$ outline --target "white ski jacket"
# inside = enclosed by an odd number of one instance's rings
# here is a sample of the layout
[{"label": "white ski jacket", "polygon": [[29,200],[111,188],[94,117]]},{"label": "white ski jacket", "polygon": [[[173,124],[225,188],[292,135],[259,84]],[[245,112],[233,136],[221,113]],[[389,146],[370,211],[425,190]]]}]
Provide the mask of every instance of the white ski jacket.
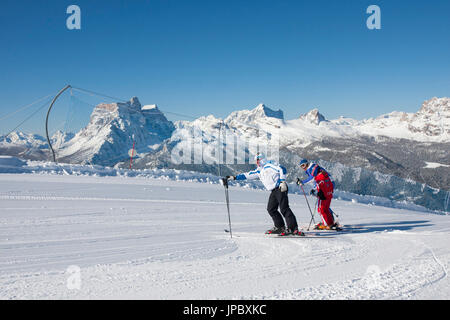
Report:
[{"label": "white ski jacket", "polygon": [[249,172],[240,174],[236,176],[236,180],[241,180],[250,179],[248,180],[259,178],[267,190],[271,191],[278,187],[282,181],[285,181],[286,177],[286,170],[285,168],[274,163],[269,160],[262,165],[258,167],[254,170]]}]

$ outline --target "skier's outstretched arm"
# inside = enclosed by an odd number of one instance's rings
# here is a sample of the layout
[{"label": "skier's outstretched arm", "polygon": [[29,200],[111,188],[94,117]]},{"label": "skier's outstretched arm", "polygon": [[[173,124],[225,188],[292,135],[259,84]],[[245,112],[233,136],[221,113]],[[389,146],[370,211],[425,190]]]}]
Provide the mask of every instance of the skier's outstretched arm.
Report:
[{"label": "skier's outstretched arm", "polygon": [[303,185],[311,181],[314,177],[312,175],[308,175],[308,179],[307,177],[306,179],[301,181],[301,185],[302,183]]},{"label": "skier's outstretched arm", "polygon": [[304,172],[309,176],[305,180],[301,181],[301,184],[305,184],[311,181],[319,172],[320,167],[318,165],[314,164]]},{"label": "skier's outstretched arm", "polygon": [[259,172],[258,170],[254,170],[249,172],[240,174],[235,177],[235,180],[246,180],[246,179],[250,180],[257,179],[259,176]]}]

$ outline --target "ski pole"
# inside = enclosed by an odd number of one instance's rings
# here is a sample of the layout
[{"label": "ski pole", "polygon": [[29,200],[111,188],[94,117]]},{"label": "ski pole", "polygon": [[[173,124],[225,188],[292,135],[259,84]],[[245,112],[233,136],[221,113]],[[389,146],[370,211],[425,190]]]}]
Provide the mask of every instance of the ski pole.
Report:
[{"label": "ski pole", "polygon": [[[225,189],[225,196],[227,208],[228,213],[229,229],[230,237],[232,238],[231,218],[230,215],[229,199],[228,184],[228,179],[226,178],[222,178],[222,183]],[[225,230],[226,232],[229,230]]]},{"label": "ski pole", "polygon": [[[316,211],[317,201],[318,203],[317,199],[317,197],[315,202],[314,209],[314,213]],[[313,215],[312,218],[310,221],[310,223],[308,227],[308,231],[309,231],[311,224],[313,220]]]},{"label": "ski pole", "polygon": [[[306,193],[304,192],[303,185],[301,184],[298,185],[300,186],[303,193],[308,206],[309,210],[311,214],[312,220],[314,220],[314,224],[315,222],[314,217],[310,207],[309,203],[307,199]],[[300,179],[296,180],[299,181],[299,180]],[[309,228],[308,229],[309,231]]]},{"label": "ski pole", "polygon": [[340,215],[336,214],[331,208],[329,209],[330,211],[333,215],[334,216],[337,218],[339,218],[339,216]]},{"label": "ski pole", "polygon": [[340,224],[339,217],[339,215],[334,212],[330,207],[329,209],[332,214],[334,218],[335,223]]}]

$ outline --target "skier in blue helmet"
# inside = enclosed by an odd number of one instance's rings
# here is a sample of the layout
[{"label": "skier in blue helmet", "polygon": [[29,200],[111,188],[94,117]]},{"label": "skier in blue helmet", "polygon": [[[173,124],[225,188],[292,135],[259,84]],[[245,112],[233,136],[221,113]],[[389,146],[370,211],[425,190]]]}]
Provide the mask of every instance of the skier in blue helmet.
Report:
[{"label": "skier in blue helmet", "polygon": [[334,186],[335,184],[330,175],[325,169],[314,163],[310,163],[307,159],[302,159],[299,163],[300,167],[304,170],[308,177],[304,180],[297,179],[297,185],[303,185],[314,179],[316,189],[312,189],[310,193],[318,198],[318,212],[322,219],[322,222],[315,226],[316,229],[334,229],[338,228],[338,224],[334,221],[333,212],[330,207],[331,201],[333,197]]}]

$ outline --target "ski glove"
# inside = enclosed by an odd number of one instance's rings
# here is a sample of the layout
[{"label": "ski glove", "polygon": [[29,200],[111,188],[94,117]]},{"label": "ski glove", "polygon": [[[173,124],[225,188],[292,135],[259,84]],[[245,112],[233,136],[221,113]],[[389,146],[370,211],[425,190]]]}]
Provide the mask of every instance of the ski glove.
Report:
[{"label": "ski glove", "polygon": [[282,181],[280,184],[279,188],[281,192],[286,192],[288,189],[288,187],[285,181]]},{"label": "ski glove", "polygon": [[301,185],[303,185],[302,181],[298,178],[297,177],[296,184],[300,186]]},{"label": "ski glove", "polygon": [[320,200],[326,200],[326,198],[322,190],[318,190],[320,191],[317,193],[317,195]]},{"label": "ski glove", "polygon": [[234,176],[226,176],[227,181],[228,180],[231,180],[232,181],[236,179],[236,177]]}]

